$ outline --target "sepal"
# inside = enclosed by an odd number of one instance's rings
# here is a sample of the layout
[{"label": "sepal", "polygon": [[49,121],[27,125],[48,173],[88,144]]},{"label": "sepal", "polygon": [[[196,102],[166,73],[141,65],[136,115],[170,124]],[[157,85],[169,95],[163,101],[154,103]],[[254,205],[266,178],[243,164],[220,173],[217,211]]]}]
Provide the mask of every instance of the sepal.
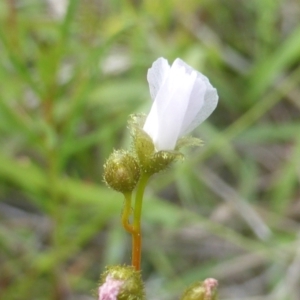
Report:
[{"label": "sepal", "polygon": [[179,159],[183,159],[183,154],[177,151],[156,151],[152,140],[148,134],[143,130],[143,123],[146,116],[140,115],[132,115],[129,124],[133,140],[133,147],[139,162],[139,165],[143,173],[151,175],[159,172],[165,169],[174,161]]},{"label": "sepal", "polygon": [[175,150],[179,151],[181,148],[188,147],[198,147],[203,146],[203,141],[201,139],[189,136],[185,136],[183,137],[182,137],[178,140],[176,145]]}]

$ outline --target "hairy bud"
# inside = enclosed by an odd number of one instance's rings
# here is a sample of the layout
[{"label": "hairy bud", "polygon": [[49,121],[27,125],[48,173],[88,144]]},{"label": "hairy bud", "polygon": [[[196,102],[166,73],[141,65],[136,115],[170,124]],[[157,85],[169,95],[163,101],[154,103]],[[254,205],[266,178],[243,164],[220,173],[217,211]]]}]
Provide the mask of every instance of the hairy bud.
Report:
[{"label": "hairy bud", "polygon": [[140,175],[140,170],[137,162],[134,156],[128,152],[123,150],[119,150],[113,152],[110,156],[106,162],[104,166],[104,180],[108,186],[117,191],[124,193],[132,192],[136,185],[139,179]]},{"label": "hairy bud", "polygon": [[218,282],[217,280],[212,278],[208,278],[203,281],[196,282],[187,288],[182,297],[181,296],[181,300],[217,300],[217,290]]},{"label": "hairy bud", "polygon": [[101,277],[101,285],[98,292],[99,300],[145,300],[145,296],[143,283],[141,279],[140,272],[136,271],[132,266],[111,266],[113,267],[108,267]]}]

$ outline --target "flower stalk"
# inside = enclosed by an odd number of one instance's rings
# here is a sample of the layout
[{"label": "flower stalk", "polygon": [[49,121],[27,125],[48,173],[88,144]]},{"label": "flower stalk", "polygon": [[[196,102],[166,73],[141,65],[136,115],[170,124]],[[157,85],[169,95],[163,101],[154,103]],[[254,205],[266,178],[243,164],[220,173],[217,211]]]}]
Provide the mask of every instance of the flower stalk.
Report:
[{"label": "flower stalk", "polygon": [[133,220],[132,225],[129,220],[131,213],[132,209],[131,204],[132,196],[132,192],[124,193],[124,206],[121,219],[123,228],[132,235],[132,265],[136,271],[140,271],[141,261],[142,238],[141,229],[141,224],[142,208],[144,192],[150,175],[143,173],[137,186],[137,191],[134,205],[133,216]]},{"label": "flower stalk", "polygon": [[133,230],[132,237],[132,265],[137,271],[140,270],[141,262],[142,239],[141,229],[141,225],[142,205],[144,192],[150,175],[144,174],[143,173],[138,184],[134,208]]},{"label": "flower stalk", "polygon": [[[146,186],[151,176],[166,169],[175,161],[184,157],[180,151],[182,147],[202,145],[201,140],[186,136],[209,116],[217,106],[218,96],[216,89],[211,85],[207,77],[195,70],[180,59],[176,59],[171,66],[165,58],[158,58],[148,71],[147,77],[153,103],[148,116],[138,115],[132,115],[129,123],[132,139],[132,151],[115,150],[108,159],[104,166],[104,180],[109,187],[123,194],[125,199],[121,219],[123,228],[132,235],[132,265],[128,268],[118,267],[105,273],[103,284],[99,290],[99,300],[128,300],[136,300],[145,299],[141,288],[138,283],[137,289],[131,289],[134,284],[127,278],[139,277],[141,266],[142,243],[141,220],[144,194]],[[187,289],[181,300],[216,300],[216,293],[217,281],[213,279],[208,279],[203,282],[198,282]],[[134,190],[136,191],[133,206],[132,202]],[[137,278],[133,280],[139,282]]]},{"label": "flower stalk", "polygon": [[124,206],[122,214],[122,224],[125,230],[132,234],[134,233],[134,229],[132,225],[130,224],[129,220],[131,213],[131,206],[132,192],[128,192],[130,193],[124,193],[124,198],[125,198],[124,202]]}]

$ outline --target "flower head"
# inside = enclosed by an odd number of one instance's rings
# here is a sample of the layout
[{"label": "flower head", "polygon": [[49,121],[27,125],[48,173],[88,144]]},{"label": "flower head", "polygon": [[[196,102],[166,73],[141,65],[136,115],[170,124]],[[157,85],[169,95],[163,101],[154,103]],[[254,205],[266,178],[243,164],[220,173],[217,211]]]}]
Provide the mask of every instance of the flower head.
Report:
[{"label": "flower head", "polygon": [[205,76],[195,70],[180,59],[176,59],[172,65],[169,65],[167,60],[163,58],[159,58],[154,62],[152,66],[148,71],[147,77],[149,84],[151,96],[154,102],[144,125],[143,129],[151,138],[157,151],[164,150],[174,150],[178,139],[184,135],[190,132],[207,118],[213,111],[216,107],[218,100],[218,95],[216,90]]},{"label": "flower head", "polygon": [[200,281],[194,283],[186,289],[186,290],[181,298],[181,300],[217,300],[217,292],[218,282],[217,280],[212,278],[208,278],[203,281],[204,282]]},{"label": "flower head", "polygon": [[145,300],[145,295],[144,288],[140,272],[136,271],[132,266],[112,266],[107,268],[101,276],[101,284],[98,290],[98,300]]},{"label": "flower head", "polygon": [[117,297],[123,284],[124,284],[124,281],[115,279],[108,275],[104,284],[99,287],[98,293],[99,297],[98,299],[101,300],[117,300]]}]

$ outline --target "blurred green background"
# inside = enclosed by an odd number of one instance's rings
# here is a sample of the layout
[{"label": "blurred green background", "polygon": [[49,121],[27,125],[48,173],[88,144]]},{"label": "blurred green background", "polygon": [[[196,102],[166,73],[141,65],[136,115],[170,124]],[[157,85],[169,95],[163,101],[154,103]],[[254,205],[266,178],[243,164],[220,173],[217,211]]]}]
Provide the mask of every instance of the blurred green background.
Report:
[{"label": "blurred green background", "polygon": [[79,1],[47,0],[1,0],[0,7],[0,298],[7,300],[35,300],[52,299],[94,300],[99,276],[106,265],[130,262],[130,238],[119,225],[123,199],[121,195],[105,187],[102,180],[103,164],[114,148],[129,147],[130,140],[126,124],[129,114],[149,111],[151,103],[146,77],[147,70],[155,59],[162,56],[171,62],[178,56],[209,77],[220,96],[219,105],[211,117],[195,131],[194,135],[204,140],[205,146],[187,152],[185,161],[154,177],[147,189],[143,214],[143,274],[149,299],[177,300],[186,286],[194,281],[212,277],[219,279],[220,300],[300,300],[300,67],[300,4],[298,0],[144,0],[83,0]]}]

